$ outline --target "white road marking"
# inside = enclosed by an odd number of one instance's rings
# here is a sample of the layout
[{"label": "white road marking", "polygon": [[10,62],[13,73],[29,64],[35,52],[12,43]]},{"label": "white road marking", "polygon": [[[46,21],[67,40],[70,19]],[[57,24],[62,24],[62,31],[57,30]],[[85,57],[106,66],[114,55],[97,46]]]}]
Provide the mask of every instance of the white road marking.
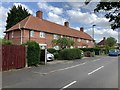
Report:
[{"label": "white road marking", "polygon": [[34,72],[34,73],[38,73],[39,74],[44,75],[58,71],[61,71],[73,68],[78,67],[78,66],[86,64],[88,62],[83,62],[85,63],[79,64],[65,68],[56,70],[50,71],[47,73]]},{"label": "white road marking", "polygon": [[53,72],[66,70],[69,69],[74,68],[78,66],[86,64],[87,62],[80,64],[69,67],[65,68],[52,71],[49,72],[49,73]]},{"label": "white road marking", "polygon": [[62,90],[69,87],[70,86],[77,82],[78,81],[74,81],[69,84],[60,89],[61,90]]},{"label": "white road marking", "polygon": [[93,74],[95,72],[103,68],[105,66],[102,66],[98,68],[87,74],[89,75]]},{"label": "white road marking", "polygon": [[96,59],[91,62],[99,61],[101,59]]}]

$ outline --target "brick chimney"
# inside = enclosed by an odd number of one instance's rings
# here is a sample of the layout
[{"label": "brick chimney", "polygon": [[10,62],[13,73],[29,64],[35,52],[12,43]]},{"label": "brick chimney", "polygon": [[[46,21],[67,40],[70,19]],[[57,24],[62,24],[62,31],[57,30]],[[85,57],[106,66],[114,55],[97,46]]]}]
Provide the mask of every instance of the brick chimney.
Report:
[{"label": "brick chimney", "polygon": [[84,28],[82,26],[80,29],[81,32],[84,32]]},{"label": "brick chimney", "polygon": [[36,13],[36,17],[40,18],[41,20],[42,18],[42,13],[44,12],[40,11],[37,11]]},{"label": "brick chimney", "polygon": [[103,41],[104,40],[107,38],[103,37]]},{"label": "brick chimney", "polygon": [[69,22],[67,20],[65,23],[64,21],[64,26],[69,27]]}]

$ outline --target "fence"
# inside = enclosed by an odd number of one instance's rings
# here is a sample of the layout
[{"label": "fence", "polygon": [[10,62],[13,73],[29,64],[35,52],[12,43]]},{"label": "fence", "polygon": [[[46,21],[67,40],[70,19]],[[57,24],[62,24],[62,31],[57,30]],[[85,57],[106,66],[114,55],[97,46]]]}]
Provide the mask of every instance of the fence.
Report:
[{"label": "fence", "polygon": [[2,53],[2,70],[5,71],[3,70],[17,69],[25,67],[26,59],[26,54],[25,47],[24,46],[16,45],[2,45],[2,49],[1,47]]}]

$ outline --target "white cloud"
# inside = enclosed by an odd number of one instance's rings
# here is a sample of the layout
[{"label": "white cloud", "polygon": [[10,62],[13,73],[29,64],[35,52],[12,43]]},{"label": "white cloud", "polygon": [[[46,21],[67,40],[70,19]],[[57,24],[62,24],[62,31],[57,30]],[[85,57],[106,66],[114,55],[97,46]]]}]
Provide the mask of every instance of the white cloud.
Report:
[{"label": "white cloud", "polygon": [[83,13],[79,10],[68,10],[67,13],[70,18],[70,19],[72,22],[86,24],[87,25],[88,24],[92,24],[90,25],[95,24],[99,27],[102,27],[100,26],[105,27],[111,26],[109,25],[111,24],[107,21],[109,20],[103,17],[101,17],[101,18],[96,15],[97,14],[91,13],[93,14],[86,12],[87,13]]},{"label": "white cloud", "polygon": [[83,2],[77,2],[77,0],[74,2],[68,2],[68,6],[69,4],[71,8],[72,6],[72,9],[79,10],[79,8],[85,6],[85,3]]},{"label": "white cloud", "polygon": [[3,38],[4,37],[4,33],[3,33],[5,29],[6,24],[7,12],[10,10],[6,8],[5,8],[2,6],[0,6],[0,13],[1,11],[0,18],[0,38]]},{"label": "white cloud", "polygon": [[27,9],[30,14],[33,14],[33,12],[27,5],[20,3],[14,3],[13,6],[14,4],[17,8],[20,4],[23,8]]},{"label": "white cloud", "polygon": [[80,31],[80,27],[70,27],[76,30]]},{"label": "white cloud", "polygon": [[66,20],[66,19],[63,18],[58,15],[51,12],[49,12],[48,15],[48,20],[49,20],[58,24],[59,24],[63,25]]},{"label": "white cloud", "polygon": [[[113,29],[99,29],[95,28],[94,31],[94,35],[96,42],[98,42],[102,40],[104,36],[105,37],[107,38],[108,37],[114,37],[118,42],[118,32],[116,31],[111,30]],[[91,28],[86,30],[85,31],[85,32],[92,36],[93,32],[93,29]]]},{"label": "white cloud", "polygon": [[47,11],[49,11],[55,14],[58,14],[59,15],[63,13],[63,9],[61,8],[56,7],[49,5],[45,2],[39,2],[38,4],[39,8],[44,9]]}]

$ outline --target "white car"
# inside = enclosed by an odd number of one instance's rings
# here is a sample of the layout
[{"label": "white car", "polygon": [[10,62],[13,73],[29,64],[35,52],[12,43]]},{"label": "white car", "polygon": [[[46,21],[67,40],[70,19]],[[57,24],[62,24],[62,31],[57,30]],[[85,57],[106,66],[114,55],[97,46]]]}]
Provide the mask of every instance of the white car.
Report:
[{"label": "white car", "polygon": [[48,52],[47,53],[47,61],[55,60],[54,59],[54,55]]}]

